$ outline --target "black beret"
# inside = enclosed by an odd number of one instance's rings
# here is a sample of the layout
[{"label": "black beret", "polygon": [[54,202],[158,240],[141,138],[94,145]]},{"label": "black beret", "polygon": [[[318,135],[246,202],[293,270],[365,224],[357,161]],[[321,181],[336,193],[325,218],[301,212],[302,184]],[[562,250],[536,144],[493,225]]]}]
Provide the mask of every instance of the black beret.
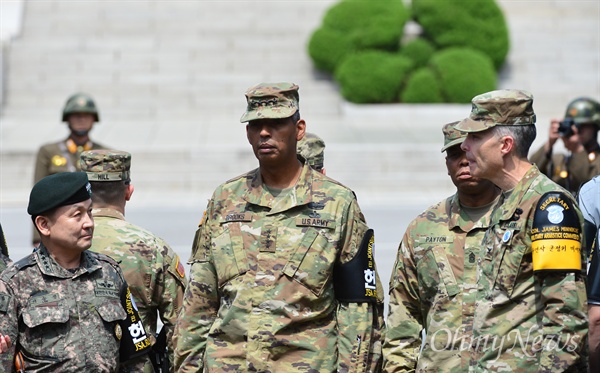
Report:
[{"label": "black beret", "polygon": [[35,184],[31,191],[27,211],[32,216],[36,216],[58,207],[77,203],[91,198],[91,189],[86,172],[64,172],[55,174],[45,177]]}]

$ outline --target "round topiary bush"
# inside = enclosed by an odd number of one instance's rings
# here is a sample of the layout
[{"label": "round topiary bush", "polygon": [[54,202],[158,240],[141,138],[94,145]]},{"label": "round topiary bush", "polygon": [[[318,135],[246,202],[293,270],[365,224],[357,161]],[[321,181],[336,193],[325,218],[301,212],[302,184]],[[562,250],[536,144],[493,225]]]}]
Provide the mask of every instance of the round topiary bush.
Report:
[{"label": "round topiary bush", "polygon": [[426,66],[428,61],[435,51],[435,46],[430,42],[423,38],[415,38],[400,48],[400,54],[409,58],[415,63],[415,67],[421,67]]},{"label": "round topiary bush", "polygon": [[404,80],[413,67],[413,62],[407,58],[398,54],[380,51],[362,51],[348,56],[336,70],[335,77],[340,85],[342,95],[349,101],[356,103],[388,103],[397,101],[400,89]]},{"label": "round topiary bush", "polygon": [[344,34],[336,30],[323,27],[316,30],[312,35],[309,41],[308,49],[310,57],[317,68],[332,73],[335,71],[335,67],[353,50],[353,45],[350,39]]},{"label": "round topiary bush", "polygon": [[491,58],[496,69],[500,68],[505,61],[509,48],[509,39],[508,28],[503,13],[494,0],[467,1],[463,0],[412,0],[412,7],[413,17],[423,28],[427,36],[431,38],[436,45],[441,48],[456,46],[466,46],[483,52]]},{"label": "round topiary bush", "polygon": [[435,75],[440,83],[441,91],[445,102],[460,103],[469,103],[473,97],[483,92],[494,90],[496,86],[496,73],[494,66],[490,57],[479,51],[470,48],[460,47],[448,48],[435,53],[431,58],[429,66]]},{"label": "round topiary bush", "polygon": [[438,78],[430,68],[424,67],[413,72],[409,77],[401,94],[400,98],[401,102],[408,103],[440,103],[444,102],[439,81]]},{"label": "round topiary bush", "polygon": [[408,19],[408,13],[401,0],[344,0],[329,8],[323,20],[323,27],[335,30],[347,35],[357,49],[374,49],[397,50],[403,30],[404,25]]}]

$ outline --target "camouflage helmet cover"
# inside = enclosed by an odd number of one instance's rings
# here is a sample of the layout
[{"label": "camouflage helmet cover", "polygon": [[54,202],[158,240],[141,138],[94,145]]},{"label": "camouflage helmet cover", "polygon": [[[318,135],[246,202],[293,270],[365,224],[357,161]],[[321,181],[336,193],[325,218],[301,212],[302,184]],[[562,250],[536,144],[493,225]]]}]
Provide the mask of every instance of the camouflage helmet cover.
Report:
[{"label": "camouflage helmet cover", "polygon": [[472,100],[472,109],[469,117],[461,121],[455,128],[464,132],[476,132],[483,131],[496,126],[510,126],[535,125],[536,117],[533,108],[533,96],[527,91],[511,89],[505,89],[488,92],[474,97]]},{"label": "camouflage helmet cover", "polygon": [[566,109],[565,118],[572,118],[576,125],[585,124],[593,124],[598,127],[600,127],[600,103],[590,98],[584,97],[580,97],[570,102]]},{"label": "camouflage helmet cover", "polygon": [[297,153],[312,167],[317,170],[323,169],[324,165],[324,154],[325,144],[323,140],[315,134],[306,132],[304,136],[297,144]]},{"label": "camouflage helmet cover", "polygon": [[247,109],[239,121],[243,123],[259,119],[273,119],[286,118],[290,117],[298,111],[299,107],[299,96],[298,91],[299,87],[292,83],[283,82],[279,83],[261,83],[248,89],[245,94],[247,102]]},{"label": "camouflage helmet cover", "polygon": [[80,158],[80,164],[81,170],[86,172],[90,182],[103,181],[130,181],[131,154],[127,152],[116,150],[89,150],[81,153]]},{"label": "camouflage helmet cover", "polygon": [[453,146],[462,144],[466,138],[466,133],[458,130],[454,127],[460,122],[456,121],[444,125],[442,128],[444,139],[444,144],[441,150],[442,153],[449,148]]},{"label": "camouflage helmet cover", "polygon": [[73,113],[89,113],[94,115],[96,122],[99,122],[99,114],[95,103],[93,99],[88,95],[84,93],[76,93],[68,98],[63,109],[62,118],[62,122],[67,122],[68,116]]}]

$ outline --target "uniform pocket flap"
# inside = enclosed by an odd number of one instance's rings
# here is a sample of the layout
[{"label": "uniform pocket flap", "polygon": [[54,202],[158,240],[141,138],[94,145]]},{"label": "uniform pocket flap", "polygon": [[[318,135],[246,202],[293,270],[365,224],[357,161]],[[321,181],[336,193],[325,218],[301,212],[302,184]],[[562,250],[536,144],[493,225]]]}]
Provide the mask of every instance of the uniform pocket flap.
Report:
[{"label": "uniform pocket flap", "polygon": [[66,323],[69,319],[69,310],[65,307],[55,304],[50,305],[39,305],[25,309],[22,314],[23,322],[30,328],[34,328],[41,325],[49,323]]},{"label": "uniform pocket flap", "polygon": [[107,322],[113,322],[123,320],[127,317],[127,314],[120,302],[113,300],[109,300],[111,301],[106,301],[96,306],[97,311],[103,320]]}]

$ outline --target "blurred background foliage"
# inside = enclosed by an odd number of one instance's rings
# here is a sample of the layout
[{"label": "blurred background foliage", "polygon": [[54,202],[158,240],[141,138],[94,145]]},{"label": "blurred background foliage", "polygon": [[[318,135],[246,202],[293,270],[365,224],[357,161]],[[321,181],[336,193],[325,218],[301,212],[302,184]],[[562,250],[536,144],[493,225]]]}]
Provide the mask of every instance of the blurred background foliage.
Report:
[{"label": "blurred background foliage", "polygon": [[347,100],[356,103],[468,103],[474,95],[496,89],[498,71],[503,65],[509,50],[509,34],[504,15],[494,0],[413,0],[407,5],[400,0],[340,0],[325,12],[321,26],[312,33],[308,43],[308,52],[316,68],[332,75],[339,86],[341,95]]}]

